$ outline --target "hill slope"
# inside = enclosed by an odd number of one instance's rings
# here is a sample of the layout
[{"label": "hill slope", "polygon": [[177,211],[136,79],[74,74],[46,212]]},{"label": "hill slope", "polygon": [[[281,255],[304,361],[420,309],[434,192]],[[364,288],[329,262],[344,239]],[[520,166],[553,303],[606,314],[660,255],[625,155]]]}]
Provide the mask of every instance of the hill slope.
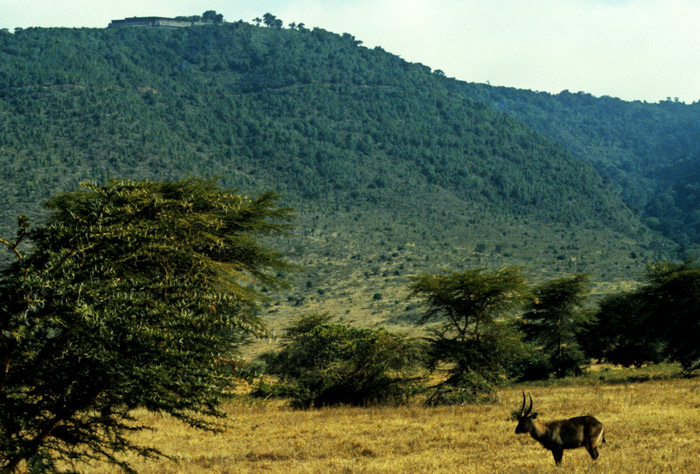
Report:
[{"label": "hill slope", "polygon": [[360,319],[372,312],[397,319],[406,318],[405,303],[395,295],[409,273],[524,263],[535,277],[586,270],[599,280],[628,275],[666,252],[669,244],[648,231],[591,166],[504,112],[445,87],[444,80],[424,66],[410,64],[380,49],[365,49],[350,35],[339,36],[319,29],[298,31],[256,27],[241,22],[174,30],[142,29],[26,29],[14,34],[0,33],[0,183],[7,192],[0,218],[6,234],[17,213],[39,215],[38,203],[56,192],[74,189],[81,180],[102,181],[111,177],[166,179],[189,175],[218,176],[223,185],[251,192],[272,188],[282,194],[284,203],[299,209],[298,229],[283,246],[292,257],[307,267],[288,303],[308,309],[330,308]]},{"label": "hill slope", "polygon": [[609,97],[595,98],[589,94],[563,92],[556,95],[447,80],[447,87],[473,100],[480,101],[527,124],[563,147],[582,160],[591,163],[629,207],[642,217],[649,226],[658,230],[686,247],[695,247],[695,254],[700,256],[700,155],[700,100],[690,105],[669,100],[656,104],[624,101]]},{"label": "hill slope", "polygon": [[[438,186],[463,200],[557,221],[591,221],[625,227],[624,211],[591,169],[515,121],[480,104],[449,95],[423,67],[408,64],[391,55],[358,47],[353,40],[322,31],[304,32],[258,28],[243,24],[176,30],[28,30],[2,37],[3,69],[0,76],[3,104],[3,143],[9,166],[4,167],[5,179],[22,184],[17,196],[33,202],[42,197],[47,185],[59,176],[62,188],[73,186],[81,179],[100,179],[112,175],[169,176],[184,172],[220,173],[226,184],[277,186],[282,193],[304,200],[338,195],[338,202],[346,202],[348,192],[353,200],[384,201],[387,187],[392,195],[417,187]],[[26,168],[37,170],[37,165],[46,172],[27,177]]]}]

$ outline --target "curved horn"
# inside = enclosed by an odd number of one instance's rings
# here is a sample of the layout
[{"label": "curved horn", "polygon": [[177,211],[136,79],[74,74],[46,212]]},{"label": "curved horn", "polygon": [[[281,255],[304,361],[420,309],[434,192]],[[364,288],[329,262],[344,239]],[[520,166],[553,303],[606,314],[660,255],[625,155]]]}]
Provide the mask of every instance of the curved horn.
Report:
[{"label": "curved horn", "polygon": [[524,416],[525,414],[526,396],[524,390],[522,391],[523,397],[523,401],[522,406],[520,412],[520,416]]},{"label": "curved horn", "polygon": [[530,405],[525,414],[525,415],[529,415],[531,413],[533,406],[533,402],[531,394],[528,394],[530,399]]}]

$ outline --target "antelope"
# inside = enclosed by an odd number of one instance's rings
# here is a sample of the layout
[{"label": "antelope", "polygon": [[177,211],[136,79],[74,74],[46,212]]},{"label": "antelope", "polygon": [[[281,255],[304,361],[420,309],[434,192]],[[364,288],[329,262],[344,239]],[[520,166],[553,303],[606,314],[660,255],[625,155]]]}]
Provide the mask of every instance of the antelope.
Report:
[{"label": "antelope", "polygon": [[599,456],[598,447],[601,442],[606,443],[603,425],[595,418],[591,416],[581,416],[563,420],[544,422],[537,419],[537,413],[532,413],[533,403],[531,394],[529,408],[525,411],[526,398],[523,390],[523,402],[518,419],[518,424],[515,431],[516,434],[528,433],[537,441],[552,452],[556,465],[560,467],[564,450],[577,448],[585,446],[592,459],[596,460]]}]

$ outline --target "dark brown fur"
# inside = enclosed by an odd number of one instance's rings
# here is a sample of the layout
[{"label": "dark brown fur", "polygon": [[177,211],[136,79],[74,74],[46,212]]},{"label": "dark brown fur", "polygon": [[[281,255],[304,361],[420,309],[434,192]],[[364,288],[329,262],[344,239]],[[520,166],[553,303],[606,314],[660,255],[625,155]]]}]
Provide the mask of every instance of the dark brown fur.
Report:
[{"label": "dark brown fur", "polygon": [[564,449],[574,449],[585,446],[592,459],[598,459],[598,447],[600,443],[605,441],[604,427],[598,420],[591,416],[581,416],[563,420],[544,422],[537,419],[537,413],[532,413],[532,399],[530,395],[530,406],[526,412],[525,408],[526,399],[523,391],[523,403],[515,432],[517,434],[528,433],[546,448],[552,452],[556,465],[560,465]]}]

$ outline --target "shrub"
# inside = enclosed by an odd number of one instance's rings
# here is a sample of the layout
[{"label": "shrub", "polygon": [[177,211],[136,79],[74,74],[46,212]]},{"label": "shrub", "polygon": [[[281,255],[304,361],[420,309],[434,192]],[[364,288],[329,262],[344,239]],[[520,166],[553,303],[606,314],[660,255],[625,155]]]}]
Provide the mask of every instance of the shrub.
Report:
[{"label": "shrub", "polygon": [[[297,323],[287,330],[287,344],[280,352],[264,355],[270,375],[276,375],[291,396],[293,405],[302,408],[339,404],[362,405],[403,402],[415,391],[418,378],[409,376],[420,360],[420,351],[416,343],[405,337],[392,334],[383,329],[369,330],[328,323],[327,316],[310,315],[300,319]],[[267,388],[268,393],[276,391]]]},{"label": "shrub", "polygon": [[508,378],[520,382],[547,379],[554,370],[548,357],[539,350],[532,348],[529,352],[518,357],[509,362],[506,369]]}]

